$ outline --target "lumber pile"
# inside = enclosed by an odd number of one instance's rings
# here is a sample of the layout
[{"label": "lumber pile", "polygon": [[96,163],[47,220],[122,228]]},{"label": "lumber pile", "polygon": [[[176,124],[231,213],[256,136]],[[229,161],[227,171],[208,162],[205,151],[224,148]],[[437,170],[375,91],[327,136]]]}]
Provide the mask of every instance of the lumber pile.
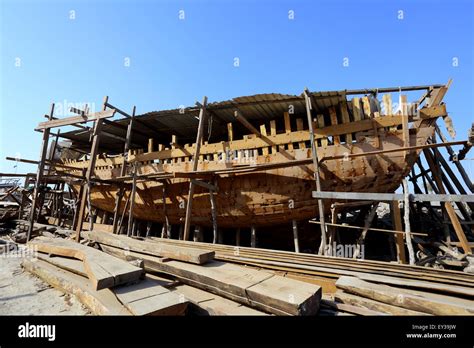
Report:
[{"label": "lumber pile", "polygon": [[474,300],[457,297],[444,295],[423,291],[419,291],[369,282],[355,277],[342,276],[336,283],[338,290],[335,296],[336,301],[347,304],[387,314],[402,315],[474,315]]},{"label": "lumber pile", "polygon": [[35,250],[49,254],[57,255],[80,260],[84,265],[85,272],[92,283],[96,291],[104,288],[109,288],[118,285],[138,280],[143,272],[142,269],[116,258],[106,254],[96,249],[68,240],[57,238],[39,237],[28,243],[29,247]]},{"label": "lumber pile", "polygon": [[146,277],[142,280],[143,269],[93,248],[65,239],[39,237],[27,244],[36,251],[34,257],[24,259],[22,263],[23,268],[59,290],[76,296],[93,314],[100,315],[182,315],[186,312],[188,301],[177,294],[163,287],[160,283]]},{"label": "lumber pile", "polygon": [[[188,255],[184,256],[181,251],[171,259],[165,256],[164,251],[168,250],[163,243],[155,241],[141,241],[110,234],[106,234],[107,239],[100,233],[93,232],[86,234],[91,241],[98,242],[104,251],[113,255],[127,260],[140,259],[144,261],[144,266],[146,271],[163,273],[173,277],[190,286],[204,290],[247,306],[269,313],[279,315],[314,315],[318,313],[322,291],[320,286],[303,282],[296,280],[279,276],[269,272],[241,266],[221,261],[209,261],[204,264],[190,263]],[[178,261],[178,257],[189,262]],[[194,255],[197,250],[192,250]],[[187,249],[191,249],[188,245]]]}]

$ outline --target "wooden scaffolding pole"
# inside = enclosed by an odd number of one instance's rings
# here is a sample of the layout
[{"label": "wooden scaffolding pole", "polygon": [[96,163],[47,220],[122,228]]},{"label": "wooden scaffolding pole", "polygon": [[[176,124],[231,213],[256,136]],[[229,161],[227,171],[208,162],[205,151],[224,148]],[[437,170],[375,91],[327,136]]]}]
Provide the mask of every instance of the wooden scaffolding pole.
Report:
[{"label": "wooden scaffolding pole", "polygon": [[[472,254],[471,247],[470,247],[465,234],[459,221],[459,219],[450,201],[444,202],[444,206],[453,226],[462,248],[466,254]],[[425,157],[439,190],[441,194],[445,194],[446,192],[443,185],[442,179],[431,152],[425,149],[424,151]]]},{"label": "wooden scaffolding pole", "polygon": [[[127,129],[126,139],[124,147],[123,158],[123,162],[120,175],[121,177],[125,176],[128,159],[128,154],[130,146],[132,134],[132,129],[135,117],[136,108],[134,105],[131,117]],[[112,230],[115,235],[117,233],[117,229],[118,221],[120,214],[119,210],[120,206],[124,193],[125,188],[122,184],[116,196],[115,209],[114,211],[113,226]]]},{"label": "wooden scaffolding pole", "polygon": [[[199,117],[199,122],[196,140],[195,152],[193,158],[193,171],[197,171],[200,153],[200,150],[203,136],[206,113],[207,98],[208,97],[204,96],[203,101],[201,105]],[[188,241],[189,235],[191,222],[192,206],[195,184],[193,181],[190,181],[189,189],[188,198],[186,209],[185,223],[184,228],[184,235],[183,239]]]},{"label": "wooden scaffolding pole", "polygon": [[[313,163],[314,167],[314,177],[316,184],[316,192],[320,192],[321,188],[319,172],[319,164],[316,147],[314,136],[313,123],[311,112],[312,109],[311,102],[307,89],[305,89],[304,93],[306,105],[306,110],[308,121],[310,136],[311,147]],[[326,227],[325,222],[323,200],[319,198],[318,201],[319,214],[319,218],[321,223],[320,227],[321,231],[321,243],[319,249],[318,254],[326,254]]]},{"label": "wooden scaffolding pole", "polygon": [[133,230],[135,226],[133,225],[132,224],[134,220],[133,214],[135,205],[136,187],[137,167],[137,162],[134,163],[133,172],[132,189],[130,199],[130,208],[128,220],[127,236],[129,236],[133,235]]},{"label": "wooden scaffolding pole", "polygon": [[[398,201],[392,201],[390,208],[392,217],[393,225],[394,230],[401,231],[403,227],[402,225],[400,208]],[[403,235],[397,233],[395,235],[397,255],[398,261],[403,264],[407,264]]]},{"label": "wooden scaffolding pole", "polygon": [[[29,227],[27,235],[27,241],[30,240],[35,220],[35,215],[38,196],[43,175],[49,140],[50,128],[45,128],[43,131],[42,146],[40,156],[40,161],[38,165],[36,179],[33,193],[32,202],[29,220]],[[52,120],[55,106],[52,102],[49,116],[49,120]]]},{"label": "wooden scaffolding pole", "polygon": [[[80,243],[80,234],[82,229],[86,206],[87,202],[90,202],[90,182],[95,170],[95,163],[97,158],[98,146],[99,148],[100,134],[103,120],[98,117],[95,123],[93,137],[90,156],[89,165],[85,177],[86,182],[86,186],[84,190],[81,198],[80,207],[78,214],[78,219],[76,229],[76,241]],[[106,104],[108,100],[108,96],[104,96],[103,112],[106,108]],[[91,212],[88,213],[91,214]]]}]

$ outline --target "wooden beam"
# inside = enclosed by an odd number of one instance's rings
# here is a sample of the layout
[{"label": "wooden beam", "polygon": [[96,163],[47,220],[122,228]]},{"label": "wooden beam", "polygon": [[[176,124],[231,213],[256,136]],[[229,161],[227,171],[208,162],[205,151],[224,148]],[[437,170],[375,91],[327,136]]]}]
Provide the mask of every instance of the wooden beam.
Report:
[{"label": "wooden beam", "polygon": [[133,169],[132,190],[130,194],[130,207],[128,219],[127,236],[131,237],[132,233],[132,224],[134,220],[134,216],[133,216],[135,204],[136,188],[136,184],[137,184],[136,180],[137,176],[137,172],[138,168],[137,167],[137,163],[135,163]]},{"label": "wooden beam", "polygon": [[194,248],[188,247],[173,246],[165,243],[148,240],[139,240],[121,235],[115,235],[105,232],[92,231],[94,232],[83,233],[89,240],[97,242],[100,244],[122,248],[127,248],[132,251],[140,252],[150,254],[156,256],[192,263],[201,265],[213,260],[215,254],[214,251],[202,250]]},{"label": "wooden beam", "polygon": [[438,143],[422,145],[407,147],[396,148],[387,150],[381,150],[366,152],[355,153],[346,155],[340,155],[328,157],[323,157],[320,161],[322,162],[328,160],[333,160],[349,158],[361,157],[377,155],[396,152],[400,152],[431,148],[447,146],[448,145],[462,145],[466,143],[466,141],[454,141],[456,142],[444,143]]},{"label": "wooden beam", "polygon": [[28,243],[29,247],[35,250],[49,254],[57,255],[77,259],[83,262],[85,272],[90,280],[95,290],[113,287],[122,284],[137,280],[141,277],[143,270],[128,263],[104,253],[98,250],[73,241],[59,238],[52,238],[38,237]]},{"label": "wooden beam", "polygon": [[[333,106],[329,108],[329,113],[331,121],[331,125],[333,126],[338,125],[338,123],[336,111],[334,106]],[[334,135],[333,137],[334,141],[334,145],[340,145],[340,136],[338,135]]]},{"label": "wooden beam", "polygon": [[[402,231],[403,228],[401,218],[401,214],[398,201],[392,201],[390,207],[392,219],[393,226],[395,230]],[[398,262],[403,264],[407,263],[404,243],[403,234],[398,234],[398,232],[395,236],[396,245]]]},{"label": "wooden beam", "polygon": [[[27,235],[27,241],[29,241],[32,233],[35,220],[36,209],[38,196],[42,180],[43,174],[46,158],[49,139],[50,132],[50,128],[45,128],[43,131],[42,148],[41,146],[40,159],[37,171],[35,185],[33,193],[32,202],[29,219],[29,227]],[[50,121],[52,119],[54,112],[55,105],[54,102],[51,106],[49,117]]]},{"label": "wooden beam", "polygon": [[[193,171],[196,171],[198,167],[199,158],[204,129],[204,126],[206,118],[206,113],[207,97],[205,96],[201,105],[199,118],[199,122],[195,146],[195,152],[193,158]],[[192,208],[192,204],[194,189],[195,184],[191,181],[190,181],[186,211],[184,231],[184,240],[188,240],[191,222]]]},{"label": "wooden beam", "polygon": [[336,283],[337,287],[347,292],[374,300],[408,309],[436,315],[470,315],[474,314],[474,306],[472,300],[458,298],[450,296],[440,295],[433,293],[410,290],[376,284],[361,280],[354,277],[341,276]]},{"label": "wooden beam", "polygon": [[80,123],[95,121],[106,118],[114,117],[116,111],[113,109],[110,110],[105,110],[91,114],[86,115],[82,116],[72,116],[67,118],[61,119],[52,120],[44,122],[39,123],[39,124],[35,130],[51,129],[52,128],[72,125]]},{"label": "wooden beam", "polygon": [[[260,133],[264,136],[266,137],[267,136],[267,132],[266,129],[265,124],[261,124],[263,125],[260,125]],[[262,154],[265,156],[267,156],[269,153],[268,147],[264,147],[263,149],[262,147]]]},{"label": "wooden beam", "polygon": [[[95,170],[95,164],[97,157],[98,147],[99,149],[100,134],[102,126],[102,119],[97,119],[95,122],[94,132],[90,155],[89,163],[87,171],[85,175],[86,185],[87,185],[83,191],[83,193],[80,204],[80,208],[78,214],[78,220],[76,230],[76,240],[79,244],[85,212],[86,205],[89,200],[90,196],[90,182]],[[105,111],[108,96],[105,96],[104,99],[103,110]]]},{"label": "wooden beam", "polygon": [[[132,110],[132,115],[129,123],[127,129],[126,139],[125,141],[124,148],[122,156],[123,161],[122,163],[120,175],[121,177],[125,175],[127,166],[129,150],[132,136],[132,129],[134,124],[136,108],[135,105]],[[120,206],[123,196],[125,187],[121,185],[116,197],[112,230],[114,234],[117,233],[117,228],[120,211]]]},{"label": "wooden beam", "polygon": [[242,114],[239,110],[235,110],[234,115],[237,120],[245,127],[251,132],[259,137],[261,137],[261,133],[251,124],[249,122]]},{"label": "wooden beam", "polygon": [[[306,88],[304,92],[305,100],[305,104],[309,129],[311,146],[311,150],[314,169],[314,178],[316,186],[316,191],[319,192],[321,191],[320,177],[319,168],[319,162],[314,134],[312,115],[312,109],[311,100],[308,94],[308,90]],[[318,199],[319,218],[321,223],[320,227],[321,233],[321,242],[318,253],[321,254],[326,254],[326,234],[327,232],[325,223],[324,208],[324,204],[322,199]]]}]

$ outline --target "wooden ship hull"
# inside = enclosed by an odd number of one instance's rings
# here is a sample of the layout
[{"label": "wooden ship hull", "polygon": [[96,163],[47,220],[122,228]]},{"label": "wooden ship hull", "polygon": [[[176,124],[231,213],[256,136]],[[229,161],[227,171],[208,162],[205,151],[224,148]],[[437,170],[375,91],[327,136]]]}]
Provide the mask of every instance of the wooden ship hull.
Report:
[{"label": "wooden ship hull", "polygon": [[[96,161],[94,174],[95,181],[90,190],[90,200],[93,207],[120,216],[127,215],[133,199],[133,217],[139,220],[173,224],[184,224],[190,191],[190,182],[194,183],[192,198],[191,220],[193,225],[212,226],[214,212],[218,227],[236,227],[267,226],[314,218],[319,215],[317,200],[311,197],[315,187],[314,170],[310,131],[305,113],[303,97],[293,96],[296,101],[280,94],[280,103],[300,105],[296,113],[282,112],[261,120],[250,117],[242,122],[222,122],[226,131],[214,137],[214,141],[202,141],[196,169],[193,158],[196,154],[196,142],[188,144],[178,143],[179,137],[172,133],[169,143],[150,138],[146,147],[129,149],[127,155],[99,156]],[[375,97],[368,96],[346,100],[346,94],[328,94],[329,106],[320,106],[312,115],[322,191],[389,193],[397,189],[434,133],[433,121],[438,117],[447,115],[444,105],[431,99],[433,103],[417,108],[407,103],[401,105],[398,111],[392,112],[391,98],[383,96],[383,107]],[[90,161],[63,159],[63,167],[55,168],[65,174],[79,176],[88,166]],[[241,117],[250,114],[253,106],[245,99],[237,109],[242,110]],[[228,107],[225,103],[217,103],[206,112],[218,116],[220,110]],[[316,109],[325,95],[312,95]],[[71,186],[78,195],[81,190],[81,183]],[[325,213],[329,212],[331,201],[325,201]],[[134,195],[132,189],[134,180],[136,184]],[[240,134],[236,131],[237,125],[241,127]],[[145,115],[145,120],[150,121],[149,115]]]}]

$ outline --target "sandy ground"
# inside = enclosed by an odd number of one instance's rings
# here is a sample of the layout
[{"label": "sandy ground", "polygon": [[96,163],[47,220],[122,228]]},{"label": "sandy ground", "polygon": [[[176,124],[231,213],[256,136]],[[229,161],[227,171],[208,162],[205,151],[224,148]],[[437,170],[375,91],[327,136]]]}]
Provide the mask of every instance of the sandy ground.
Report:
[{"label": "sandy ground", "polygon": [[86,308],[73,296],[65,294],[51,287],[45,282],[23,270],[21,266],[22,257],[0,254],[0,315],[84,315],[89,314]]}]

